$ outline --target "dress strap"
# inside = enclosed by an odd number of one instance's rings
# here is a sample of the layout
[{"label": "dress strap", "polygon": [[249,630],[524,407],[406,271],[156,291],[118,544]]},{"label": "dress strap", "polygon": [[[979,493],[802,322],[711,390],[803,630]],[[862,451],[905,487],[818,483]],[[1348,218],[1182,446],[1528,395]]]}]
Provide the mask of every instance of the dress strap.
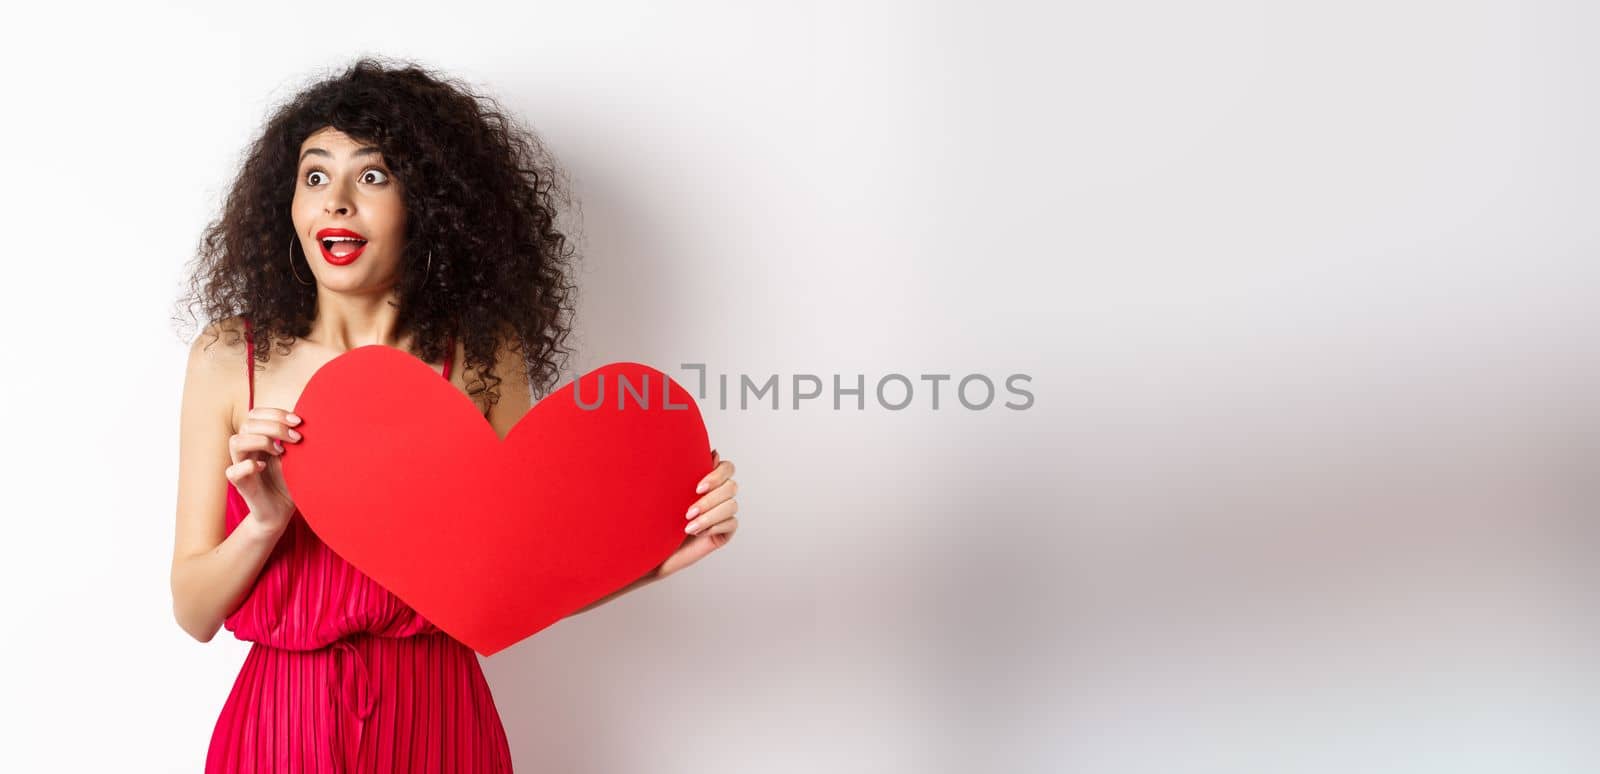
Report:
[{"label": "dress strap", "polygon": [[248,408],[253,410],[253,403],[254,397],[253,386],[254,360],[253,353],[254,349],[253,344],[253,337],[251,324],[248,318],[244,318],[243,322],[245,330],[245,338],[247,346],[247,356],[246,360],[247,372],[247,381],[249,385],[249,401]]},{"label": "dress strap", "polygon": [[447,341],[447,350],[444,362],[442,377],[448,380],[450,377],[454,352],[455,348],[455,340],[453,335]]}]

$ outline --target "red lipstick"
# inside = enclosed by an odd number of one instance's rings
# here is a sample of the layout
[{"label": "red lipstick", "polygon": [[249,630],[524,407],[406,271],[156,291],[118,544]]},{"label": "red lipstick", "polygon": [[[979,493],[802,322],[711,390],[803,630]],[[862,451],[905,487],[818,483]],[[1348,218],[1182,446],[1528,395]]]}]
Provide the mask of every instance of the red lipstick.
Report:
[{"label": "red lipstick", "polygon": [[[366,238],[357,232],[342,228],[326,228],[315,233],[323,256],[329,264],[344,266],[354,262],[363,251],[367,243]],[[349,251],[336,254],[334,248],[342,245],[353,246],[353,249],[344,247],[339,249]]]}]

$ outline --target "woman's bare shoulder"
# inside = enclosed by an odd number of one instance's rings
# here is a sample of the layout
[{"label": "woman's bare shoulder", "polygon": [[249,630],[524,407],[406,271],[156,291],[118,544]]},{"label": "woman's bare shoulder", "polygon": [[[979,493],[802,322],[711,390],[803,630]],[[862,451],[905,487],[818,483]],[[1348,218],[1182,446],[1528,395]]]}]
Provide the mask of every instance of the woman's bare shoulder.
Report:
[{"label": "woman's bare shoulder", "polygon": [[206,404],[200,409],[206,414],[221,414],[231,426],[235,423],[236,406],[242,406],[248,386],[245,361],[247,349],[242,318],[232,317],[208,323],[191,343],[188,357],[185,396],[185,402],[197,401]]},{"label": "woman's bare shoulder", "polygon": [[191,344],[191,362],[212,363],[226,360],[237,361],[246,351],[244,319],[238,315],[214,321],[206,325]]},{"label": "woman's bare shoulder", "polygon": [[502,440],[532,406],[530,384],[526,375],[524,345],[512,330],[508,328],[503,331],[496,353],[492,371],[498,377],[497,392],[498,401],[488,408],[486,416]]}]

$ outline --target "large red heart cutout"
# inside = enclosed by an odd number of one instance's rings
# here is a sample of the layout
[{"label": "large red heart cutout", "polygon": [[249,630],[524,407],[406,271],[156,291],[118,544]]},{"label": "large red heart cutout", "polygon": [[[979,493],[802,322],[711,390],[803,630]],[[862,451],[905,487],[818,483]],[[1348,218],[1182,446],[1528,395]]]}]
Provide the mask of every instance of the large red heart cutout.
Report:
[{"label": "large red heart cutout", "polygon": [[295,407],[304,438],[280,458],[286,485],[307,524],[332,550],[447,633],[486,656],[512,645],[644,575],[669,557],[685,539],[683,512],[696,500],[695,485],[712,467],[707,434],[698,406],[685,388],[650,366],[626,362],[603,365],[540,400],[501,440],[471,400],[412,354],[381,344],[352,349],[322,366],[310,379]]}]

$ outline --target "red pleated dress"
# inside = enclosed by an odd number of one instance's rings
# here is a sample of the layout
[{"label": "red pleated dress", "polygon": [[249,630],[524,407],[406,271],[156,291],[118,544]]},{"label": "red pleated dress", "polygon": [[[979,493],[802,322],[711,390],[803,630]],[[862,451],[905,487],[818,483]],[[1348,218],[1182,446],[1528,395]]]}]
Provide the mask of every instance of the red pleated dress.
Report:
[{"label": "red pleated dress", "polygon": [[[512,768],[507,738],[476,653],[441,630],[328,548],[296,511],[240,608],[225,619],[224,627],[252,645],[216,723],[207,754],[206,772],[510,772]],[[225,520],[230,535],[248,512],[248,506],[229,482]],[[253,409],[253,347],[246,360]],[[448,379],[451,365],[447,354],[443,377]]]}]

